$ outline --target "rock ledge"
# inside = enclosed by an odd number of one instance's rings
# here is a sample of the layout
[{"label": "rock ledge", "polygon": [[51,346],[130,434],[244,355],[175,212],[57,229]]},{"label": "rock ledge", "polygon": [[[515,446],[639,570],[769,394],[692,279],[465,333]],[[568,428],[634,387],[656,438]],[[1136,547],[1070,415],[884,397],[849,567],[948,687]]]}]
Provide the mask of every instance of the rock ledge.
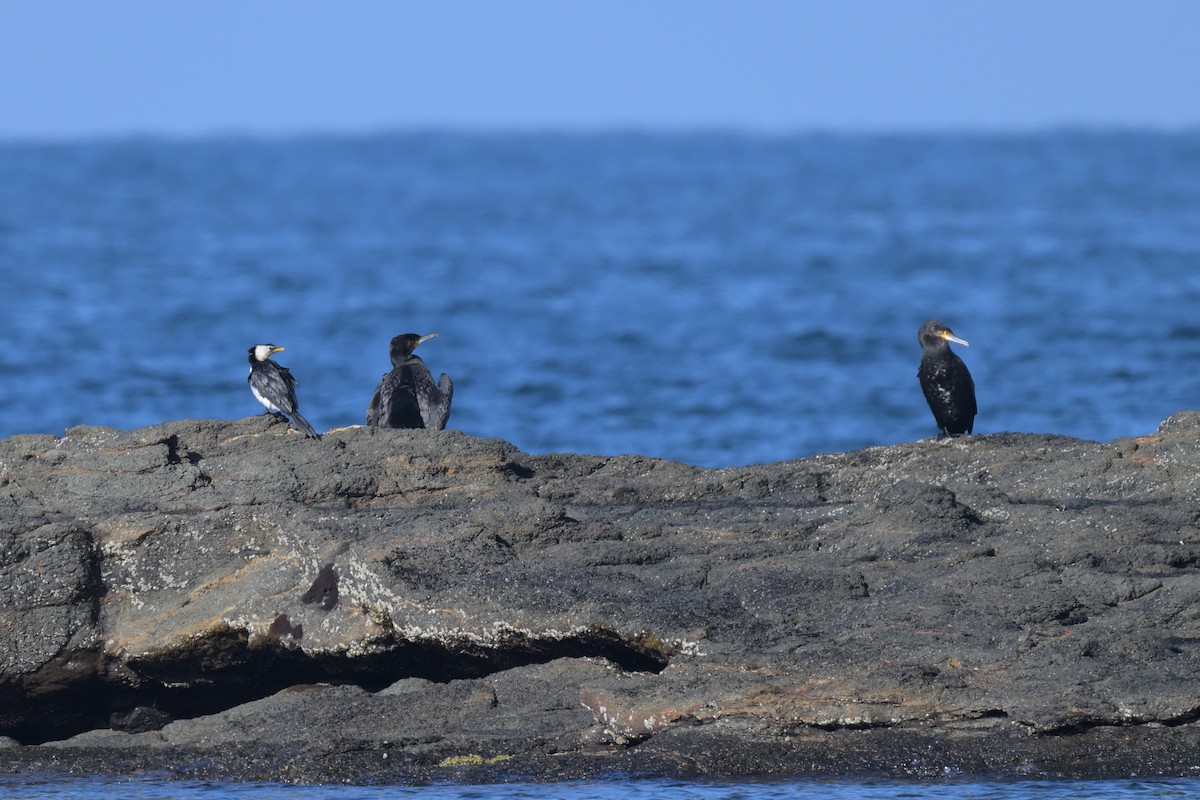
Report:
[{"label": "rock ledge", "polygon": [[400,782],[590,777],[612,773],[676,776],[951,775],[1104,777],[1195,774],[1200,768],[1200,530],[1200,414],[1181,411],[1147,437],[1098,443],[1051,435],[1001,434],[926,441],[743,468],[710,470],[638,456],[529,455],[504,442],[441,432],[348,428],[308,441],[267,416],[235,421],[180,421],[132,431],[79,427],[58,436],[18,436],[0,442],[0,569],[8,595],[0,610],[0,759],[15,770],[125,771],[155,769],[190,778]]}]

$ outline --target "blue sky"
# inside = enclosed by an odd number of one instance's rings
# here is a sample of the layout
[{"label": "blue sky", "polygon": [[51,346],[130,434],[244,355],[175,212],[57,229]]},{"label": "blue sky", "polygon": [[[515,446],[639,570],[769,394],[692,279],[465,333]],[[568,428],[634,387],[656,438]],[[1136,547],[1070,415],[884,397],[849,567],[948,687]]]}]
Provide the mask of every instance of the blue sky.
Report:
[{"label": "blue sky", "polygon": [[106,0],[94,2],[5,3],[0,43],[0,137],[160,133],[370,131],[425,126],[480,128],[721,127],[770,131],[825,129],[892,130],[943,128],[1007,129],[1065,125],[1200,126],[1200,3],[1189,0],[823,0],[595,0],[430,0],[426,2],[277,0]]}]

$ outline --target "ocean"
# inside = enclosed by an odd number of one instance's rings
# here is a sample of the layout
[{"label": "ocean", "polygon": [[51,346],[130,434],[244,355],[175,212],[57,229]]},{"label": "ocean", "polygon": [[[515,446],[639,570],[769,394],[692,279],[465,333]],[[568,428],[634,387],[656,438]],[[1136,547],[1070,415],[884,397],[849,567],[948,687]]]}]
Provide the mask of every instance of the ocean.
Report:
[{"label": "ocean", "polygon": [[0,780],[0,800],[204,800],[417,800],[1158,800],[1162,798],[1194,798],[1200,790],[1200,779],[1098,781],[1023,781],[1014,783],[949,781],[942,783],[866,782],[832,781],[738,783],[707,782],[687,783],[658,780],[626,780],[618,777],[602,782],[570,783],[520,783],[473,786],[446,784],[404,787],[256,784],[239,784],[162,780],[151,778],[45,778],[35,776]]},{"label": "ocean", "polygon": [[[129,139],[0,142],[0,435],[62,432],[78,424],[132,428],[180,418],[238,418],[263,412],[246,386],[246,349],[263,341],[287,348],[276,358],[297,376],[301,409],[319,430],[361,423],[395,334],[439,332],[419,350],[434,374],[449,372],[457,388],[449,426],[475,436],[502,438],[529,452],[637,453],[709,467],[728,467],[913,440],[938,432],[917,382],[917,329],[927,317],[944,322],[971,345],[956,348],[974,374],[979,408],[975,432],[1047,432],[1100,440],[1151,433],[1171,413],[1200,405],[1200,133],[1068,130],[1023,134],[759,135],[732,133],[477,133],[424,131],[352,137]],[[771,798],[1159,798],[1200,794],[1196,780],[1041,783],[531,784],[498,787],[342,788],[11,776],[0,782],[0,797],[256,798],[494,797]]]},{"label": "ocean", "polygon": [[361,423],[394,334],[439,332],[418,350],[434,373],[450,373],[457,389],[449,425],[474,436],[504,438],[527,452],[637,453],[711,467],[743,465],[919,439],[938,432],[917,383],[917,329],[926,318],[938,318],[971,344],[957,349],[973,373],[980,407],[975,432],[1051,432],[1099,440],[1150,433],[1170,413],[1200,405],[1200,133],[1069,131],[1024,134],[786,135],[691,133],[498,134],[429,131],[355,137],[132,139],[0,143],[0,308],[6,346],[0,352],[0,434],[55,433],[82,424],[131,428],[179,418],[237,418],[262,412],[245,385],[247,348],[262,341],[287,347],[277,358],[298,377],[300,407],[319,430]]}]

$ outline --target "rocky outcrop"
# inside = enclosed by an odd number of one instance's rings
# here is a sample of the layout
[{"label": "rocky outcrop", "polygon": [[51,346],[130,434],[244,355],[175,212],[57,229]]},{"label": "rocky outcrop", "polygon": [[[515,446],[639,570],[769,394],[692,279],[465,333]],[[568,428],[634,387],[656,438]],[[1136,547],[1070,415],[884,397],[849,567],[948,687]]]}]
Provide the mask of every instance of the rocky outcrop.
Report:
[{"label": "rocky outcrop", "polygon": [[62,436],[19,436],[0,442],[0,735],[12,738],[0,759],[16,768],[123,770],[153,766],[189,775],[306,780],[486,779],[498,775],[581,776],[614,770],[689,775],[853,773],[1189,774],[1200,739],[1200,574],[1200,415],[1183,411],[1150,436],[1097,443],[1050,435],[1002,434],[927,441],[744,468],[709,470],[639,456],[529,455],[504,442],[444,432],[347,428],[309,441],[268,416],[236,421],[181,421],[133,431],[78,427]]}]

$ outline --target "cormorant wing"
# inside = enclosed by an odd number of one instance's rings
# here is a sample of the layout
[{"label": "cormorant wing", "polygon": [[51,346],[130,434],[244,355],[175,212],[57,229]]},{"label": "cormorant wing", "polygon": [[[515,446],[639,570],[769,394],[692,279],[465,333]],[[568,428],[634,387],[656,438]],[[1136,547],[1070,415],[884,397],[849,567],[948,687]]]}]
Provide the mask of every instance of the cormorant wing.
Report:
[{"label": "cormorant wing", "polygon": [[453,393],[453,384],[447,373],[442,373],[437,385],[433,384],[431,376],[426,372],[425,384],[417,394],[417,400],[426,429],[443,430],[448,421]]},{"label": "cormorant wing", "polygon": [[268,360],[262,363],[259,368],[251,370],[249,378],[252,387],[259,396],[266,399],[281,412],[287,415],[293,414],[296,407],[295,389],[296,381],[288,369]]},{"label": "cormorant wing", "polygon": [[366,414],[366,426],[379,426],[383,421],[381,414],[382,404],[381,397],[384,385],[388,375],[385,374],[381,379],[374,392],[367,409]]},{"label": "cormorant wing", "polygon": [[971,376],[964,363],[963,368],[966,384],[969,389],[970,401],[970,409],[969,416],[972,421],[972,428],[974,418],[977,414],[977,408],[975,388],[972,376]]}]

